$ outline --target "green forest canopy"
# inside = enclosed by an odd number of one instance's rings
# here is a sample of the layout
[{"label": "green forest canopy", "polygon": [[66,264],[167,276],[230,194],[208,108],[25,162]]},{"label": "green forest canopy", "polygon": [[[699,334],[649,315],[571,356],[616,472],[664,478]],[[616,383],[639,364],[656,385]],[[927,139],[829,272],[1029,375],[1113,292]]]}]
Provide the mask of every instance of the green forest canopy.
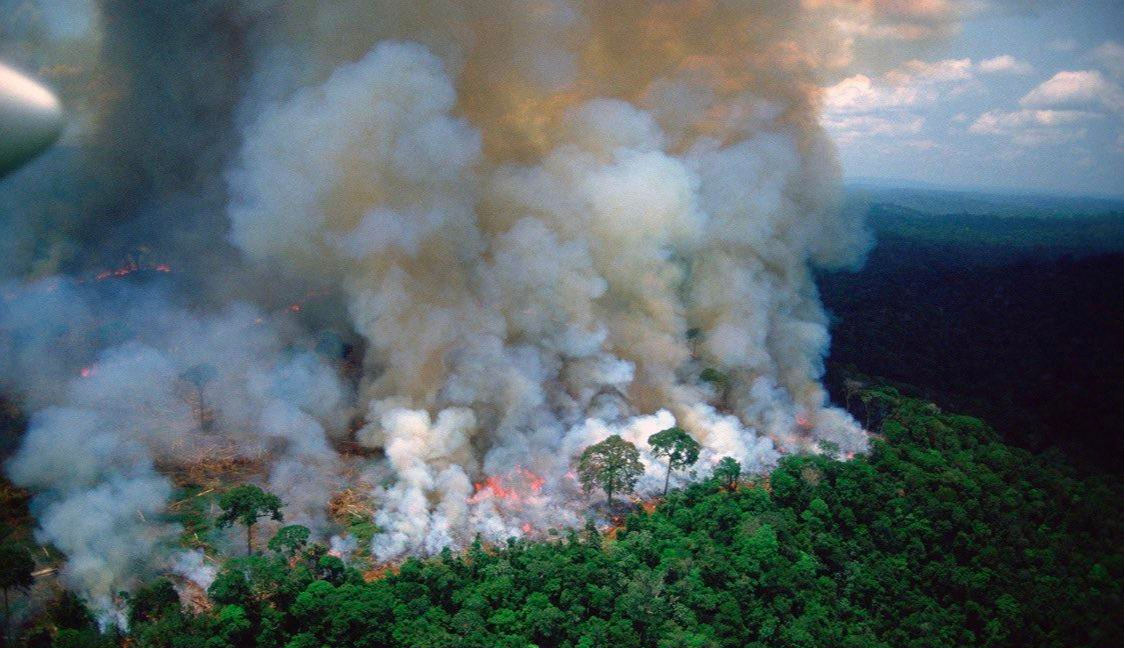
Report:
[{"label": "green forest canopy", "polygon": [[[636,510],[612,538],[591,527],[539,542],[514,539],[501,548],[474,544],[468,552],[405,562],[398,572],[368,583],[317,544],[228,560],[210,590],[215,609],[198,615],[182,610],[168,582],[160,580],[134,594],[130,644],[142,648],[313,647],[509,648],[792,647],[1120,646],[1122,621],[1121,484],[1114,476],[1078,478],[1065,464],[1000,443],[995,433],[979,420],[940,412],[935,406],[885,388],[867,393],[867,404],[876,404],[873,426],[881,431],[869,455],[842,462],[823,456],[787,456],[770,476],[742,482],[732,491],[717,479],[672,492],[653,513]],[[29,638],[60,646],[115,645],[116,637],[100,637],[68,597],[70,613],[42,620]]]}]

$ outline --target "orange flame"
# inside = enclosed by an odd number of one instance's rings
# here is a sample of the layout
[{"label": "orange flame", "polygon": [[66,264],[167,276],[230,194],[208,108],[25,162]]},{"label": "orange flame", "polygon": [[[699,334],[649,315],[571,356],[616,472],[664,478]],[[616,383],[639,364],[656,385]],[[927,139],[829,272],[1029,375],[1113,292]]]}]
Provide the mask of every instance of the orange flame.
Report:
[{"label": "orange flame", "polygon": [[517,503],[527,496],[538,494],[544,486],[546,479],[529,470],[517,465],[512,473],[506,476],[500,476],[496,475],[488,476],[482,481],[474,484],[475,493],[469,498],[469,503],[476,503],[489,498]]},{"label": "orange flame", "polygon": [[150,263],[140,264],[135,261],[131,261],[124,266],[114,269],[103,271],[95,275],[95,280],[101,281],[112,278],[120,278],[144,270],[166,273],[171,273],[172,269],[170,265],[165,263]]}]

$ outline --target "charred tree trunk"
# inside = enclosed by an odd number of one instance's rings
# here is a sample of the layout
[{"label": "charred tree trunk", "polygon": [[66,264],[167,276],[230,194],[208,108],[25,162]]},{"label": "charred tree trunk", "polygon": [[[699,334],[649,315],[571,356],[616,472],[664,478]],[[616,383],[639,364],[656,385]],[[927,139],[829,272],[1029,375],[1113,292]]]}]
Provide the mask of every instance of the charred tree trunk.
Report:
[{"label": "charred tree trunk", "polygon": [[197,385],[197,391],[198,413],[200,430],[205,433],[210,432],[211,428],[210,421],[207,413],[207,409],[202,385]]}]

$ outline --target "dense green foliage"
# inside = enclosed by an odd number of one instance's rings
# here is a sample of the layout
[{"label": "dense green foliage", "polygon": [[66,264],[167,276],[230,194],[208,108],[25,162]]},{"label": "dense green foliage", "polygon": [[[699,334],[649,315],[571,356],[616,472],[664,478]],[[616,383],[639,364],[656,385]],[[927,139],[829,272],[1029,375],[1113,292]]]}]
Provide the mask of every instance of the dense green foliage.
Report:
[{"label": "dense green foliage", "polygon": [[196,616],[166,604],[167,588],[159,584],[145,591],[143,610],[134,609],[133,637],[138,648],[329,647],[668,647],[850,646],[854,647],[1025,646],[1118,646],[1121,642],[1121,487],[1115,478],[1077,478],[1066,467],[999,442],[995,433],[977,419],[941,413],[932,405],[883,389],[867,398],[880,435],[868,455],[844,463],[824,456],[789,456],[768,478],[728,490],[719,478],[673,492],[653,514],[635,511],[612,538],[591,527],[544,542],[511,541],[504,547],[473,546],[466,554],[404,562],[399,571],[368,583],[316,544],[275,543],[272,553],[230,560],[210,590],[215,610]]},{"label": "dense green foliage", "polygon": [[267,517],[276,521],[282,520],[282,502],[276,495],[264,491],[253,485],[246,484],[238,486],[224,493],[219,500],[219,505],[223,511],[216,522],[219,528],[230,526],[237,521],[246,528],[246,542],[247,554],[252,553],[252,539],[253,527],[260,518]]},{"label": "dense green foliage", "polygon": [[[824,273],[817,278],[821,296],[832,317],[832,350],[827,362],[834,401],[845,403],[844,379],[857,373],[910,385],[914,393],[947,409],[984,418],[1010,442],[1039,452],[1059,446],[1072,461],[1093,472],[1121,473],[1122,349],[1122,299],[1121,214],[1115,214],[1116,235],[1105,234],[1088,218],[1028,218],[915,213],[885,204],[870,212],[868,221],[879,239],[861,271]],[[1077,257],[1066,254],[1089,253],[1091,241],[1116,252]],[[1011,240],[1001,246],[998,236]]]},{"label": "dense green foliage", "polygon": [[3,600],[4,628],[4,638],[10,637],[11,611],[10,600],[14,590],[25,589],[31,586],[34,581],[32,574],[35,564],[27,547],[20,543],[5,539],[0,544],[0,594]]},{"label": "dense green foliage", "polygon": [[700,444],[684,430],[678,427],[672,427],[656,433],[649,437],[648,442],[653,454],[658,457],[666,457],[668,464],[663,490],[663,494],[667,493],[670,476],[673,471],[693,465],[698,459],[700,448]]},{"label": "dense green foliage", "polygon": [[993,207],[979,206],[977,213],[957,211],[954,205],[934,206],[929,209],[915,209],[893,201],[872,203],[864,216],[867,224],[876,231],[880,242],[907,241],[921,249],[936,247],[956,247],[961,252],[959,256],[945,262],[983,264],[1008,263],[1032,253],[1038,258],[1055,258],[1067,255],[1082,256],[1120,252],[1122,236],[1121,203],[1106,205],[1106,209],[1083,214],[1067,208],[1057,211],[1007,211],[999,205]]},{"label": "dense green foliage", "polygon": [[715,466],[712,472],[712,477],[716,480],[724,487],[731,490],[735,489],[741,475],[741,463],[730,457],[723,457]]},{"label": "dense green foliage", "polygon": [[619,435],[612,435],[604,440],[586,448],[581,456],[577,470],[579,481],[587,494],[599,487],[606,492],[608,505],[612,506],[614,493],[631,492],[644,469],[637,448],[631,443],[622,439]]}]

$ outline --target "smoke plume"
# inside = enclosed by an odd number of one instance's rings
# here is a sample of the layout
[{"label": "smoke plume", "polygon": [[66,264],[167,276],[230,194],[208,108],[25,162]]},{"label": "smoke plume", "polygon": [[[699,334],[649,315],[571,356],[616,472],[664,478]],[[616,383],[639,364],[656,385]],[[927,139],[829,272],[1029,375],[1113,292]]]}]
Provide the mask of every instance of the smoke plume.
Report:
[{"label": "smoke plume", "polygon": [[[152,570],[191,573],[163,512],[183,470],[211,452],[256,465],[256,478],[286,500],[286,519],[307,524],[323,537],[341,532],[325,512],[334,492],[361,487],[374,506],[372,553],[379,561],[466,545],[478,534],[491,542],[581,523],[590,507],[571,471],[584,447],[617,433],[643,450],[642,495],[660,491],[664,467],[648,453],[647,436],[680,424],[703,445],[698,474],[728,455],[752,472],[768,470],[782,453],[823,450],[848,455],[866,449],[865,432],[830,402],[820,382],[830,339],[811,271],[858,264],[869,243],[861,222],[841,214],[835,151],[818,124],[818,81],[851,60],[855,25],[877,26],[880,3],[672,2],[551,0],[427,1],[71,2],[82,11],[49,11],[53,4],[2,0],[14,10],[3,55],[54,80],[73,119],[61,147],[0,184],[5,233],[0,380],[32,412],[26,437],[6,467],[13,481],[34,490],[40,538],[66,553],[65,581],[104,605]],[[98,271],[124,264],[123,278],[98,281]]]}]

